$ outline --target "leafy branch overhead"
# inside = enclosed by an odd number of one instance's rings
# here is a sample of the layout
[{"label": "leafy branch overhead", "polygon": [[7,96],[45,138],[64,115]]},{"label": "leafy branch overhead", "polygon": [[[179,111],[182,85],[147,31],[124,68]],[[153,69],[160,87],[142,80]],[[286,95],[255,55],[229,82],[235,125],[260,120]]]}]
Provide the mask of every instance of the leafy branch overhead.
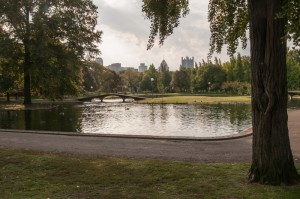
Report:
[{"label": "leafy branch overhead", "polygon": [[[248,7],[246,0],[210,0],[208,10],[208,20],[210,23],[211,38],[210,39],[210,48],[209,57],[214,52],[220,53],[222,49],[223,45],[227,45],[227,50],[228,54],[232,56],[235,53],[240,41],[241,41],[243,50],[246,47],[248,39],[247,38],[246,32],[249,28],[249,24]],[[286,39],[293,41],[294,47],[300,47],[300,0],[286,0],[284,6],[282,7],[281,12],[277,14],[276,18],[284,18],[287,22],[285,27]]]},{"label": "leafy branch overhead", "polygon": [[[224,45],[226,45],[228,54],[232,56],[235,53],[240,41],[243,49],[245,49],[248,41],[247,32],[249,25],[248,6],[246,0],[210,0],[208,8],[208,20],[210,23],[210,30],[211,32],[209,58],[215,52],[220,53]],[[186,16],[189,12],[189,0],[143,0],[142,10],[145,15],[145,18],[151,22],[150,33],[147,48],[148,50],[153,47],[157,36],[159,37],[159,45],[163,45],[165,39],[173,33],[174,28],[178,27],[180,18]],[[294,46],[300,46],[300,0],[288,0],[283,8],[281,13],[278,13],[278,17],[287,19],[286,32],[287,38],[293,41]]]},{"label": "leafy branch overhead", "polygon": [[142,10],[145,15],[146,20],[147,18],[151,23],[149,40],[148,41],[147,50],[151,49],[154,45],[156,36],[160,35],[159,36],[159,45],[163,45],[166,38],[172,34],[174,29],[179,25],[179,19],[186,16],[189,12],[189,0],[143,0]]},{"label": "leafy branch overhead", "polygon": [[227,45],[227,50],[229,55],[233,55],[237,49],[239,42],[239,38],[242,43],[242,48],[245,49],[247,44],[247,40],[246,31],[248,28],[248,10],[246,0],[221,0],[223,1],[215,0],[210,0],[208,10],[208,20],[210,23],[211,38],[210,39],[210,48],[209,57],[214,52],[220,53],[223,45]]},{"label": "leafy branch overhead", "polygon": [[286,29],[286,33],[287,39],[291,40],[293,43],[294,47],[296,47],[299,51],[300,47],[300,0],[288,0],[284,6],[281,13],[279,13],[278,17],[283,17],[287,19]]}]

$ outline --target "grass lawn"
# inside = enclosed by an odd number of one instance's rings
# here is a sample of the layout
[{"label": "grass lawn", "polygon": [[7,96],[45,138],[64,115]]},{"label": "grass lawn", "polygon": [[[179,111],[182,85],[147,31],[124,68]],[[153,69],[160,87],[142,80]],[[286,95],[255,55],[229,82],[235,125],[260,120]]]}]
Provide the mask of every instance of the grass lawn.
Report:
[{"label": "grass lawn", "polygon": [[144,100],[138,102],[141,103],[165,103],[169,104],[184,103],[250,103],[251,101],[251,97],[247,96],[220,96],[222,97],[218,96],[166,96],[168,97],[151,98]]},{"label": "grass lawn", "polygon": [[[264,186],[257,184],[247,184],[246,174],[250,164],[210,164],[167,161],[141,160],[110,158],[100,158],[81,156],[32,152],[0,149],[0,196],[5,199],[16,198],[117,198],[184,198],[188,199],[193,198],[253,198],[257,199],[262,198],[299,198],[300,194],[300,185],[292,186]],[[298,171],[300,171],[300,165],[297,165]]]}]

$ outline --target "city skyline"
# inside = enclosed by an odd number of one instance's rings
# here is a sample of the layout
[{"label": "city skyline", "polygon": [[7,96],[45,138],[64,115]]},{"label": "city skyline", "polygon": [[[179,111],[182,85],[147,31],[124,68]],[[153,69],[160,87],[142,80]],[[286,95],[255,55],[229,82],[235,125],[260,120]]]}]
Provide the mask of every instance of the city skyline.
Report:
[{"label": "city skyline", "polygon": [[[136,0],[93,0],[98,7],[98,24],[97,29],[103,31],[102,43],[98,46],[102,53],[99,57],[103,58],[104,66],[116,63],[121,63],[125,67],[132,67],[137,68],[141,62],[147,65],[153,64],[157,69],[164,58],[172,71],[178,70],[181,63],[181,57],[195,57],[195,62],[201,62],[202,59],[206,60],[209,50],[209,41],[210,35],[209,24],[207,20],[208,4],[208,0],[202,1],[190,0],[190,12],[188,16],[180,20],[180,25],[174,31],[173,35],[167,38],[163,46],[159,47],[157,41],[152,50],[146,50],[150,28],[150,22],[144,18],[141,11],[142,1]],[[230,60],[224,47],[221,54],[213,54],[222,60],[222,62]],[[237,49],[243,55],[249,55],[249,49],[244,50]]]},{"label": "city skyline", "polygon": [[[140,72],[144,72],[148,70],[148,66],[152,65],[150,64],[140,63],[138,66],[124,67],[121,62],[112,63],[107,65],[104,65],[103,62],[104,62],[102,58],[101,57],[97,57],[96,56],[95,61],[99,63],[105,67],[109,69],[118,73],[121,71],[123,71],[129,69],[136,69]],[[194,57],[191,57],[187,56],[185,57],[181,57],[181,62],[177,69],[176,67],[174,70],[170,69],[170,71],[175,71],[180,69],[180,67],[189,68],[194,68],[196,63],[195,61],[194,63]],[[168,69],[169,72],[169,68],[168,64],[164,58],[158,66],[154,66],[156,70],[160,70],[161,65],[164,61],[167,65]],[[142,68],[144,69],[141,69]]]}]

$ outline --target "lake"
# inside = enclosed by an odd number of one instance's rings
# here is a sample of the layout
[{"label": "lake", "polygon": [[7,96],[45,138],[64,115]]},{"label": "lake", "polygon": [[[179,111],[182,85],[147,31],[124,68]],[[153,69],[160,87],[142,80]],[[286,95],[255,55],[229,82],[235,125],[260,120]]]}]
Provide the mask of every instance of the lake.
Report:
[{"label": "lake", "polygon": [[[107,100],[103,103],[97,102],[78,104],[63,104],[51,109],[39,110],[15,111],[0,111],[0,128],[5,129],[39,130],[48,131],[57,131],[81,133],[108,134],[143,135],[166,136],[211,137],[226,136],[235,134],[247,128],[251,127],[251,108],[250,104],[183,104],[185,105],[173,104],[164,105],[158,104],[139,104],[132,102],[123,103],[113,100]],[[299,101],[291,105],[292,106],[300,107]]]}]

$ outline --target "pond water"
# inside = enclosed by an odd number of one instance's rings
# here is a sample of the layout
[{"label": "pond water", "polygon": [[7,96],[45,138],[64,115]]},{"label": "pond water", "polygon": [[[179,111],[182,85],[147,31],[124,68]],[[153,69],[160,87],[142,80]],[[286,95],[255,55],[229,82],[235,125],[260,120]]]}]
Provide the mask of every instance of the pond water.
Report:
[{"label": "pond water", "polygon": [[[95,102],[79,104],[68,104],[60,105],[54,108],[46,110],[6,111],[0,111],[0,128],[5,129],[14,129],[37,130],[70,132],[83,133],[108,134],[144,135],[165,136],[211,137],[223,136],[235,134],[251,126],[251,109],[250,104],[202,104],[172,105],[125,103],[120,103],[117,101],[110,101],[106,100],[106,103]],[[295,105],[299,107],[299,103]]]}]

